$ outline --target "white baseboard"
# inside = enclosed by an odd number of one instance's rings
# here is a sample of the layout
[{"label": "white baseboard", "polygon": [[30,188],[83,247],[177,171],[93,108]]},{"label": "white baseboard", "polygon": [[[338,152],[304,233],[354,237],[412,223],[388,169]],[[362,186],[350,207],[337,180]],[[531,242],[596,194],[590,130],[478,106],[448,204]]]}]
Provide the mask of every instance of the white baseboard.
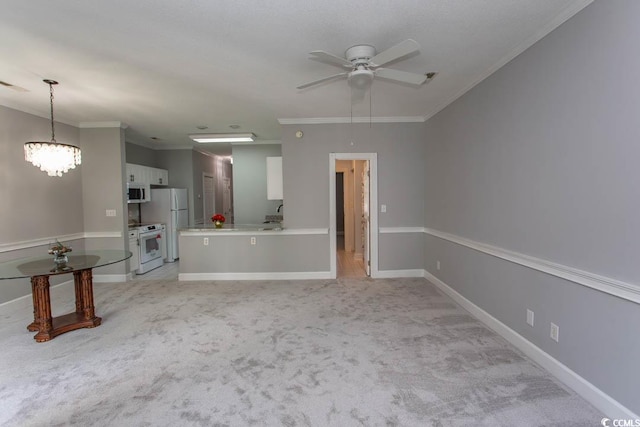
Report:
[{"label": "white baseboard", "polygon": [[[18,310],[33,309],[33,298],[31,293],[0,304],[0,313],[5,313],[12,312]],[[55,285],[50,287],[50,291],[74,284],[74,280],[68,280]]]},{"label": "white baseboard", "polygon": [[301,280],[324,279],[331,279],[331,273],[328,271],[321,271],[317,272],[266,272],[244,273],[178,273],[178,281],[228,280]]},{"label": "white baseboard", "polygon": [[379,270],[375,276],[375,278],[395,278],[420,277],[424,277],[424,270],[420,269],[406,269],[404,270]]},{"label": "white baseboard", "polygon": [[424,270],[424,277],[453,299],[466,310],[512,344],[570,388],[605,414],[612,419],[640,419],[640,417],[557,360],[472,302],[429,272]]},{"label": "white baseboard", "polygon": [[93,275],[93,283],[99,283],[120,282],[126,282],[128,277],[130,277],[130,273],[128,274],[97,274]]}]

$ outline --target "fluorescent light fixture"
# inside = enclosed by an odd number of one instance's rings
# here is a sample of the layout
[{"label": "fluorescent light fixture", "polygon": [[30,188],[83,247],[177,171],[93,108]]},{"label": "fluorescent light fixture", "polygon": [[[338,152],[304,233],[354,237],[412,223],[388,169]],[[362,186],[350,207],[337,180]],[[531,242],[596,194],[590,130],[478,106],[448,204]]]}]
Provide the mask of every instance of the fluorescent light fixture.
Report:
[{"label": "fluorescent light fixture", "polygon": [[224,142],[228,143],[235,142],[253,142],[256,136],[252,133],[229,133],[225,134],[192,134],[188,136],[195,141],[201,143],[207,143]]}]

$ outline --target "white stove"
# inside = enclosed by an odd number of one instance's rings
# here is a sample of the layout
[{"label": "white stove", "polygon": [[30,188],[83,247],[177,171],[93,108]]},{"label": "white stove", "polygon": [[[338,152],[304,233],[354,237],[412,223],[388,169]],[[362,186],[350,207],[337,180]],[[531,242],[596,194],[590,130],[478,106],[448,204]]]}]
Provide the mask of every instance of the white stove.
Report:
[{"label": "white stove", "polygon": [[129,231],[137,230],[138,234],[139,262],[137,270],[137,274],[142,274],[159,267],[163,265],[163,253],[167,251],[162,248],[166,248],[165,235],[165,225],[159,224],[148,224],[129,227]]}]

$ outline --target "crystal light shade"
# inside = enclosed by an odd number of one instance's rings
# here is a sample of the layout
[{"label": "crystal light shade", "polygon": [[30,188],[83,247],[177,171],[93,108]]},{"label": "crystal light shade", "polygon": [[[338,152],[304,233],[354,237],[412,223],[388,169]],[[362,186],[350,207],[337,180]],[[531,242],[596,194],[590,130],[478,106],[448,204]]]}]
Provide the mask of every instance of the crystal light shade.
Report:
[{"label": "crystal light shade", "polygon": [[50,97],[51,129],[51,142],[28,142],[24,144],[24,148],[25,160],[31,163],[45,172],[50,176],[61,176],[69,170],[81,164],[81,152],[79,148],[70,144],[57,143],[55,136],[55,125],[53,111],[53,103],[54,97],[53,90],[53,86],[59,83],[50,79],[46,79],[42,81],[49,85]]},{"label": "crystal light shade", "polygon": [[28,142],[24,144],[25,160],[31,163],[45,172],[50,176],[61,176],[70,169],[74,169],[76,166],[81,164],[81,152],[79,148],[71,145],[54,142]]}]

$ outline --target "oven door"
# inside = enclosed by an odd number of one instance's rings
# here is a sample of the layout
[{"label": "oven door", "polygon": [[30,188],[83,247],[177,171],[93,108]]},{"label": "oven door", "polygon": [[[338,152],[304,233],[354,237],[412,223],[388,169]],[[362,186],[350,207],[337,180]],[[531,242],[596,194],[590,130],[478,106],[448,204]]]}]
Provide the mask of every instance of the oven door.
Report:
[{"label": "oven door", "polygon": [[154,232],[140,233],[139,238],[140,246],[139,244],[140,252],[140,263],[143,264],[158,258],[162,258],[161,244],[161,234],[157,231],[152,231]]}]

